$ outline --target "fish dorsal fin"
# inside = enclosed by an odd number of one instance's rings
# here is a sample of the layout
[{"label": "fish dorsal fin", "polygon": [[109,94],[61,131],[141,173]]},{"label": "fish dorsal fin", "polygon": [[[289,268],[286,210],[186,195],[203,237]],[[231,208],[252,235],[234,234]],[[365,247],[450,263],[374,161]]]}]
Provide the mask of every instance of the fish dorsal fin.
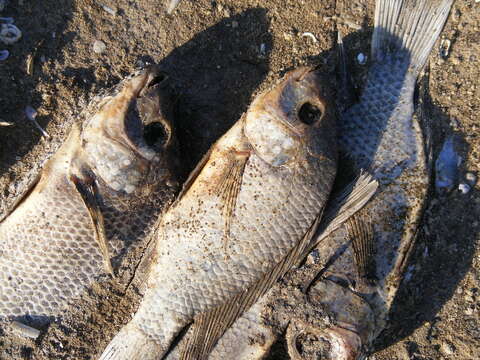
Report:
[{"label": "fish dorsal fin", "polygon": [[321,214],[316,219],[302,239],[271,271],[267,273],[250,288],[234,296],[227,302],[207,312],[200,314],[194,318],[193,330],[193,334],[186,343],[181,356],[181,360],[200,360],[207,359],[218,340],[231,325],[262,296],[272,287],[274,283],[286,273],[297,262],[304,252],[318,226],[319,221]]},{"label": "fish dorsal fin", "polygon": [[231,221],[236,204],[237,197],[241,187],[244,169],[250,155],[250,151],[237,151],[232,149],[228,155],[228,161],[226,169],[219,178],[215,191],[221,200],[222,214],[224,221],[224,238],[228,240],[230,229]]},{"label": "fish dorsal fin", "polygon": [[348,219],[346,223],[347,232],[349,239],[352,243],[354,256],[355,265],[357,269],[358,277],[361,283],[364,282],[370,283],[374,281],[376,276],[375,261],[374,231],[371,220],[364,214],[358,213]]},{"label": "fish dorsal fin", "polygon": [[104,218],[99,205],[100,201],[99,198],[98,189],[94,180],[89,178],[87,181],[81,179],[75,175],[71,175],[70,179],[75,186],[76,189],[83,201],[87,209],[95,229],[95,238],[99,247],[104,260],[105,271],[113,276],[113,269],[111,264],[104,224]]},{"label": "fish dorsal fin", "polygon": [[4,214],[0,216],[0,224],[19,207],[29,196],[33,191],[36,186],[39,182],[41,178],[43,170],[42,170],[33,177],[27,184],[24,188],[21,195],[17,197],[17,198],[10,207]]},{"label": "fish dorsal fin", "polygon": [[327,205],[316,235],[311,243],[306,249],[302,259],[323,240],[327,237],[358,211],[363,208],[369,200],[373,197],[377,190],[378,186],[378,182],[371,177],[368,173],[362,171],[356,180],[346,186],[336,195],[334,195]]}]

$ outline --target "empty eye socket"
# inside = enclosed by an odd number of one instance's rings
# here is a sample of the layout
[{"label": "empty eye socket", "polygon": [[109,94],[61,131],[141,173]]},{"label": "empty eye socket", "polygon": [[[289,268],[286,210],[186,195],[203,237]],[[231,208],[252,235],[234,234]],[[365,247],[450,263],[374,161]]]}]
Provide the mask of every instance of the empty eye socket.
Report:
[{"label": "empty eye socket", "polygon": [[300,108],[298,112],[298,117],[301,122],[307,125],[312,125],[321,119],[321,118],[323,114],[322,110],[317,106],[309,102],[305,102]]},{"label": "empty eye socket", "polygon": [[160,148],[164,143],[167,139],[167,134],[165,130],[163,125],[159,122],[152,122],[144,127],[144,139],[148,146],[155,148]]}]

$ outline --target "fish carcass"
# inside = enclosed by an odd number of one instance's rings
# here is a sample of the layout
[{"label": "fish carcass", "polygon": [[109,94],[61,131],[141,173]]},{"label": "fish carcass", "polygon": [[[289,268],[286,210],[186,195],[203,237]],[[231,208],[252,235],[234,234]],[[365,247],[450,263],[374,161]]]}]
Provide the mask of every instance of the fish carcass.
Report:
[{"label": "fish carcass", "polygon": [[[318,244],[305,265],[291,271],[227,330],[208,358],[213,359],[261,359],[268,355],[273,343],[286,333],[288,351],[292,359],[324,359],[351,360],[364,358],[372,342],[384,328],[414,245],[430,185],[430,164],[426,149],[426,139],[419,119],[414,114],[413,95],[417,77],[425,63],[450,11],[452,0],[401,1],[377,0],[375,12],[375,25],[372,42],[372,64],[360,100],[341,115],[339,121],[339,151],[343,153],[347,161],[339,163],[339,173],[355,173],[368,168],[380,185],[374,198],[351,219],[334,231],[319,233],[315,240]],[[196,341],[192,331],[178,346]],[[169,360],[180,356],[179,350],[173,352]]]},{"label": "fish carcass", "polygon": [[22,320],[49,321],[59,317],[65,309],[83,290],[94,282],[106,279],[112,274],[119,276],[118,268],[134,246],[145,246],[144,239],[166,205],[172,202],[175,189],[168,184],[174,184],[174,140],[171,120],[172,104],[168,77],[155,66],[151,66],[126,79],[108,93],[95,97],[76,121],[66,141],[45,165],[43,169],[8,213],[3,215],[0,221],[0,320]]}]

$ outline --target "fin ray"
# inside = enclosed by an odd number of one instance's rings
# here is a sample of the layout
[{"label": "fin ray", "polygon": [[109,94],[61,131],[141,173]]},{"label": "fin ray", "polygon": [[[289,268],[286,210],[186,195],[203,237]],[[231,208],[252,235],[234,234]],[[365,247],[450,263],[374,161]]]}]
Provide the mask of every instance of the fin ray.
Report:
[{"label": "fin ray", "polygon": [[373,227],[370,219],[364,214],[357,213],[347,220],[346,224],[347,232],[353,246],[354,259],[357,270],[358,276],[361,281],[373,281],[375,278],[374,237]]},{"label": "fin ray", "polygon": [[412,1],[404,0],[397,1],[385,0],[378,0],[376,6],[374,20],[375,25],[372,40],[372,60],[381,61],[387,53],[400,50],[407,50],[410,56],[410,66],[417,75],[424,66],[433,46],[439,35],[448,16],[453,0],[426,0],[417,2],[418,6],[412,5]]},{"label": "fin ray", "polygon": [[104,261],[105,269],[109,274],[113,275],[113,270],[110,259],[107,239],[105,231],[104,218],[98,203],[98,190],[94,182],[86,183],[76,176],[72,174],[71,180],[82,199],[87,209],[95,229],[95,238],[102,254]]}]

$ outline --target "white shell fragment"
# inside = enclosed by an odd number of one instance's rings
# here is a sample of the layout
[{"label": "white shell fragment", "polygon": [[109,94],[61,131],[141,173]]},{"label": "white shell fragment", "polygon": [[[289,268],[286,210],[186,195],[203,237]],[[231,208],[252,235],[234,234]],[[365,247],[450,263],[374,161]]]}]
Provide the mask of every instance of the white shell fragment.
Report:
[{"label": "white shell fragment", "polygon": [[111,15],[114,16],[116,15],[116,11],[113,9],[105,5],[100,3],[99,5],[103,8],[102,9]]},{"label": "white shell fragment", "polygon": [[444,59],[446,59],[449,55],[450,48],[451,44],[451,41],[448,39],[443,39],[440,43],[440,57]]},{"label": "white shell fragment", "polygon": [[50,135],[40,126],[36,120],[37,112],[33,107],[29,106],[28,105],[25,109],[25,114],[26,116],[35,126],[42,134],[44,137],[49,138],[50,138]]},{"label": "white shell fragment", "polygon": [[314,34],[310,32],[305,32],[301,34],[301,37],[304,37],[309,38],[315,43],[319,42],[318,41]]},{"label": "white shell fragment", "polygon": [[6,60],[9,56],[9,51],[7,50],[0,50],[0,61],[2,61]]},{"label": "white shell fragment", "polygon": [[0,119],[0,126],[12,126],[15,125],[11,122],[4,121],[3,119]]},{"label": "white shell fragment", "polygon": [[21,38],[22,34],[20,30],[14,25],[9,23],[5,23],[7,24],[1,24],[0,37],[0,41],[1,41],[5,44],[9,45],[14,43],[18,41]]},{"label": "white shell fragment", "polygon": [[33,339],[37,339],[40,334],[39,330],[26,325],[17,321],[13,321],[11,324],[11,329],[12,327],[13,331],[19,335]]},{"label": "white shell fragment", "polygon": [[104,42],[99,40],[95,40],[95,41],[93,44],[93,51],[98,54],[105,52],[106,48],[106,46]]}]

